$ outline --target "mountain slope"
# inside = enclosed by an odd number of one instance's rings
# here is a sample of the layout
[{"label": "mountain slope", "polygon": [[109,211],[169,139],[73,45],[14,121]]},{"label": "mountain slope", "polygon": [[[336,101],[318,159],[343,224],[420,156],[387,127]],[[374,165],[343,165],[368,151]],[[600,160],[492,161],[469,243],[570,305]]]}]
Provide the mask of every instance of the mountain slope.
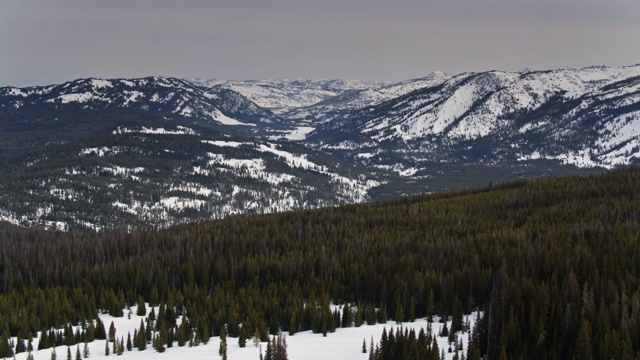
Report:
[{"label": "mountain slope", "polygon": [[15,149],[1,153],[0,163],[4,165],[0,182],[0,218],[25,226],[52,226],[70,230],[88,228],[101,230],[152,224],[166,226],[174,223],[224,217],[229,215],[274,212],[363,201],[369,189],[378,183],[361,179],[337,165],[322,155],[295,144],[259,141],[243,138],[200,136],[187,127],[173,130],[148,128],[136,129],[122,129],[110,136],[52,146],[31,148],[27,150]]},{"label": "mountain slope", "polygon": [[58,85],[25,88],[5,87],[0,89],[0,218],[22,225],[56,225],[72,229],[91,228],[102,229],[150,225],[166,225],[234,214],[259,213],[378,199],[405,194],[484,185],[522,177],[586,174],[640,162],[640,65],[613,68],[597,67],[543,71],[465,73],[453,76],[437,72],[422,78],[395,83],[330,80],[265,80],[259,81],[191,80],[155,77],[139,79],[81,79]]},{"label": "mountain slope", "polygon": [[[112,132],[119,126],[130,124],[153,126],[157,127],[164,123],[174,123],[191,127],[196,126],[203,129],[214,129],[237,134],[262,135],[276,129],[283,129],[282,119],[267,110],[261,108],[239,94],[229,90],[211,91],[183,80],[170,78],[151,77],[131,80],[119,79],[110,80],[92,79],[82,79],[59,85],[24,88],[5,87],[0,89],[0,139],[6,144],[22,144],[22,137],[53,137],[47,141],[65,141],[74,139],[78,136]],[[80,133],[67,136],[61,132],[71,126]]]},{"label": "mountain slope", "polygon": [[425,159],[437,162],[458,162],[463,161],[500,162],[533,159],[551,159],[582,167],[611,167],[636,163],[639,154],[640,118],[637,111],[640,100],[640,65],[618,68],[592,67],[578,70],[568,69],[541,72],[511,73],[497,71],[459,74],[436,86],[420,89],[378,105],[356,110],[322,125],[309,136],[319,147],[351,150],[358,148],[378,151],[381,144],[405,159]]},{"label": "mountain slope", "polygon": [[388,83],[383,82],[367,81],[333,80],[278,79],[270,80],[213,80],[189,79],[194,83],[212,89],[228,89],[239,93],[251,100],[259,106],[272,111],[277,114],[284,116],[292,111],[313,105],[351,91],[358,90],[364,90],[381,87]]}]

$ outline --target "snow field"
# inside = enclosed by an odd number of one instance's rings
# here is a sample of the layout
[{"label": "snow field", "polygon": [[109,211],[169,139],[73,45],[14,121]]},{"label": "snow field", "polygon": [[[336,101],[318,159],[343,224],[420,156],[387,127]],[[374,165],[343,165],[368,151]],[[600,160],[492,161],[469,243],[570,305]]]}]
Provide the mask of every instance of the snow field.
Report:
[{"label": "snow field", "polygon": [[[335,333],[330,333],[325,337],[321,334],[315,334],[310,331],[300,332],[290,336],[285,332],[289,359],[322,360],[368,360],[368,353],[362,353],[362,342],[366,340],[367,352],[372,337],[375,345],[379,343],[383,330],[397,330],[400,326],[404,329],[415,329],[417,334],[422,327],[426,331],[428,323],[425,318],[399,325],[390,320],[385,324],[366,325],[366,323],[359,327],[338,328]],[[97,340],[88,344],[90,354],[89,359],[99,359],[106,360],[110,358],[131,359],[173,359],[210,360],[223,358],[218,354],[220,343],[220,337],[211,337],[209,343],[191,347],[177,347],[177,341],[163,353],[157,353],[149,343],[143,352],[135,348],[119,356],[112,351],[112,343],[109,343],[109,357],[105,356],[105,340]],[[144,321],[144,317],[135,315],[137,306],[132,306],[130,320],[128,316],[129,310],[125,310],[123,317],[115,318],[107,314],[99,314],[107,332],[112,321],[115,327],[117,339],[122,339],[126,342],[128,332],[133,337],[134,331],[140,327],[140,320]],[[245,349],[239,347],[237,338],[227,338],[229,360],[258,360],[260,350],[254,346],[253,338],[247,340]],[[32,353],[34,360],[51,360],[52,348],[37,351],[38,340],[34,338],[33,345],[34,349]],[[447,353],[449,347],[447,337],[437,337],[439,350],[444,351],[446,360],[453,360],[454,353]],[[54,349],[58,360],[67,359],[67,346],[60,346]],[[463,346],[462,352],[466,355],[470,333],[458,333],[458,338],[462,340]],[[443,326],[437,317],[433,317],[432,326],[433,334],[438,334]],[[473,327],[478,313],[474,313],[463,318]],[[15,354],[15,360],[26,360],[28,353]],[[70,347],[72,359],[75,359],[76,345]],[[263,354],[266,349],[266,343],[261,343]],[[82,355],[84,343],[80,343],[79,348]],[[451,321],[447,321],[447,327],[451,329]],[[153,309],[158,314],[158,306]],[[178,318],[177,323],[180,324],[182,318]],[[147,304],[148,313],[151,309]]]}]

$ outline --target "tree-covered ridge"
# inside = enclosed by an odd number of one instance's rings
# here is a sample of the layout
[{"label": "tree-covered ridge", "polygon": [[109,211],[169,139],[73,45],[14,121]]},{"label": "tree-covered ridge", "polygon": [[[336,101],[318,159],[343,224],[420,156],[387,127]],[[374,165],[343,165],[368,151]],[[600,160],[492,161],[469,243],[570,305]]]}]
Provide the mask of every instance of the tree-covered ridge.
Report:
[{"label": "tree-covered ridge", "polygon": [[[0,299],[0,332],[25,339],[41,330],[96,317],[99,308],[121,315],[123,307],[147,301],[152,305],[163,304],[166,329],[186,326],[200,336],[215,335],[226,324],[227,336],[251,338],[256,333],[265,340],[271,332],[309,330],[326,333],[338,326],[352,326],[364,321],[405,320],[437,314],[455,318],[478,307],[483,311],[472,346],[491,359],[634,358],[640,349],[640,263],[638,259],[640,226],[640,169],[634,168],[598,176],[520,181],[483,189],[407,197],[391,201],[251,217],[241,217],[156,231],[101,234],[71,234],[22,229],[7,225],[0,227],[0,273],[3,278]],[[331,313],[330,302],[351,304],[343,314]],[[175,324],[175,317],[186,312],[189,324]]]}]

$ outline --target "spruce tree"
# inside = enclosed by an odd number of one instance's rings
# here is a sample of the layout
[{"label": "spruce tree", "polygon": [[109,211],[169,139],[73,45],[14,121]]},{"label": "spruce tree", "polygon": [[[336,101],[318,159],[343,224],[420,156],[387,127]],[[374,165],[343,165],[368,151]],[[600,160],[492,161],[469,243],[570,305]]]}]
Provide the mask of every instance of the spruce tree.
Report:
[{"label": "spruce tree", "polygon": [[0,357],[6,358],[13,357],[14,353],[12,347],[9,342],[9,336],[5,335],[0,338]]},{"label": "spruce tree", "polygon": [[147,342],[146,337],[146,331],[143,320],[141,318],[140,327],[138,331],[138,337],[136,343],[137,343],[137,347],[139,351],[145,351]]},{"label": "spruce tree", "polygon": [[102,340],[106,339],[107,337],[106,331],[103,321],[97,318],[96,322],[95,335],[95,339]]},{"label": "spruce tree", "polygon": [[24,340],[19,337],[18,337],[16,341],[15,348],[15,352],[16,354],[21,353],[27,351],[27,349]]},{"label": "spruce tree", "polygon": [[90,319],[85,335],[85,342],[93,342],[96,338],[96,329],[92,319],[91,321]]},{"label": "spruce tree", "polygon": [[[202,333],[201,338],[202,336],[202,341],[205,345],[208,344],[208,343],[210,339],[210,330],[207,322],[205,321],[202,329]],[[246,341],[246,335],[245,337],[245,343]],[[245,346],[240,346],[243,347]]]},{"label": "spruce tree", "polygon": [[353,321],[353,317],[351,312],[350,305],[349,303],[345,303],[343,306],[341,324],[343,328],[350,327],[351,327]]},{"label": "spruce tree", "polygon": [[115,339],[116,331],[115,326],[113,321],[112,321],[109,328],[108,333],[108,338],[109,342],[115,342],[116,338]]},{"label": "spruce tree", "polygon": [[274,360],[273,351],[271,343],[271,340],[269,340],[268,342],[267,340],[267,344],[265,352],[264,360]]},{"label": "spruce tree", "polygon": [[593,359],[593,354],[591,340],[591,328],[587,320],[583,319],[581,322],[580,330],[576,342],[576,348],[575,357],[576,359],[591,360]]},{"label": "spruce tree", "polygon": [[255,348],[261,347],[260,340],[260,332],[256,329],[253,340],[254,346]]},{"label": "spruce tree", "polygon": [[153,342],[152,340],[153,347],[158,353],[162,353],[165,351],[164,342],[162,338],[159,333],[157,333],[154,335]]},{"label": "spruce tree", "polygon": [[238,343],[240,348],[244,348],[246,346],[247,336],[246,332],[249,330],[246,330],[245,326],[241,326],[239,330]]},{"label": "spruce tree", "polygon": [[396,308],[394,320],[395,320],[397,324],[401,324],[404,320],[404,310],[402,305],[399,301],[396,306]]},{"label": "spruce tree", "polygon": [[83,351],[83,358],[86,359],[90,357],[90,352],[87,341],[86,343],[85,341]]},{"label": "spruce tree", "polygon": [[227,344],[227,340],[225,327],[223,326],[220,331],[220,339],[219,354],[222,358],[223,360],[227,360],[227,348],[228,350]]},{"label": "spruce tree", "polygon": [[136,315],[139,316],[146,316],[146,306],[144,301],[142,297],[140,296],[138,296],[137,302]]}]

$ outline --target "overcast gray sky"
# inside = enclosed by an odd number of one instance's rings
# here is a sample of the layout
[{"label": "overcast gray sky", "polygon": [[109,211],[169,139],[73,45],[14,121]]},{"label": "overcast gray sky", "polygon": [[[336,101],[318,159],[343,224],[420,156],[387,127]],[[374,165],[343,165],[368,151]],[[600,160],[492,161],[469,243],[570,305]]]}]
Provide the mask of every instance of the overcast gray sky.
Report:
[{"label": "overcast gray sky", "polygon": [[596,65],[628,65],[640,63],[640,1],[634,0],[223,0],[1,0],[0,5],[0,83],[19,86],[52,84],[83,77],[141,77],[151,75],[229,79],[301,78],[324,79],[400,80],[421,77],[437,69],[452,74],[495,69],[514,71],[527,67],[542,69]]}]

